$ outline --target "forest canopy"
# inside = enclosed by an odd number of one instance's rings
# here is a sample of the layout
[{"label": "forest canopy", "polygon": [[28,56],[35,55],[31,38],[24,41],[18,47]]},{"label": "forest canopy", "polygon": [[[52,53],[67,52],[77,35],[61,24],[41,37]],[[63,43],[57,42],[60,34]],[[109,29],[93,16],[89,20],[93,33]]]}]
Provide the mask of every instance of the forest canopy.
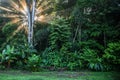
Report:
[{"label": "forest canopy", "polygon": [[[3,2],[6,0],[0,0],[0,69],[7,68],[19,69],[23,69],[35,71],[39,71],[42,68],[52,70],[78,70],[87,69],[99,71],[119,70],[120,62],[120,0],[14,0]],[[33,47],[31,48],[29,47],[29,43],[33,43]],[[33,41],[29,42],[29,36]],[[31,26],[29,24],[31,20]],[[34,34],[29,33],[30,31]],[[33,16],[29,16],[29,14],[32,15]]]}]

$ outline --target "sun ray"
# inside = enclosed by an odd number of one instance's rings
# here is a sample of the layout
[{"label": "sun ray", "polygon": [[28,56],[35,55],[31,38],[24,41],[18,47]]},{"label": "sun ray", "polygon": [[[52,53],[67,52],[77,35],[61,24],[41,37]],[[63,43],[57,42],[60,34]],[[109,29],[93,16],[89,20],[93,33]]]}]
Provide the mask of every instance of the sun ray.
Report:
[{"label": "sun ray", "polygon": [[6,43],[5,43],[2,45],[3,47],[15,36],[18,32],[24,28],[25,23],[23,24],[22,24],[13,32],[11,36],[8,37]]},{"label": "sun ray", "polygon": [[13,11],[7,8],[0,6],[0,9],[8,12],[13,12]]},{"label": "sun ray", "polygon": [[15,24],[20,22],[21,20],[18,18],[16,18],[11,21],[9,22]]},{"label": "sun ray", "polygon": [[[10,36],[8,40],[12,39],[16,34],[17,33],[21,30],[24,29],[27,35],[28,33],[28,15],[27,11],[28,13],[27,8],[28,10],[27,4],[25,0],[8,0],[10,4],[10,5],[5,7],[1,6],[0,5],[0,10],[4,11],[2,12],[4,13],[0,13],[0,17],[10,18],[11,19],[10,23],[17,24],[18,24],[18,28],[14,31],[12,36]],[[53,17],[52,15],[52,17],[49,15],[44,14],[44,10],[45,11],[52,7],[51,5],[51,1],[49,0],[37,0],[37,2],[35,10],[35,16],[34,18],[35,22],[49,23],[47,22],[50,21]]]},{"label": "sun ray", "polygon": [[25,1],[26,0],[19,0],[20,4],[23,9],[24,12],[27,12],[27,5]]},{"label": "sun ray", "polygon": [[13,10],[19,11],[19,5],[12,0],[9,0],[10,4],[12,7],[13,8],[15,9]]}]

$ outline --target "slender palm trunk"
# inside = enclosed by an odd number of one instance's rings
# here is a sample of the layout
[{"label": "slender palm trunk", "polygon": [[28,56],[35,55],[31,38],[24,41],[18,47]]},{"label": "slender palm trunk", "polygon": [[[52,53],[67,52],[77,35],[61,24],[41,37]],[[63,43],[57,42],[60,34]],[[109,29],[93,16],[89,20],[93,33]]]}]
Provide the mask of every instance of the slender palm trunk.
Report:
[{"label": "slender palm trunk", "polygon": [[74,38],[73,39],[73,43],[74,43],[77,37],[77,34],[79,39],[81,42],[81,38],[82,28],[81,22],[80,24],[78,24],[75,34]]},{"label": "slender palm trunk", "polygon": [[78,25],[77,27],[74,38],[73,39],[73,43],[74,43],[78,33],[79,27]]},{"label": "slender palm trunk", "polygon": [[[34,22],[35,12],[36,0],[32,0],[32,5],[31,7],[30,4],[30,0],[27,0],[27,7],[28,13],[27,11],[28,15],[28,41],[29,47],[33,47],[33,30]],[[31,9],[32,6],[32,10]]]}]

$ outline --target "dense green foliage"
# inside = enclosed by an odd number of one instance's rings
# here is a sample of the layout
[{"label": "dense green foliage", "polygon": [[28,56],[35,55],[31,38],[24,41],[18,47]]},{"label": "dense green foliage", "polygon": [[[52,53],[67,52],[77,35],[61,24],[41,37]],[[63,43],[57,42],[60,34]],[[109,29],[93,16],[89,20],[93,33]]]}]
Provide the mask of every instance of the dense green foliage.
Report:
[{"label": "dense green foliage", "polygon": [[17,28],[18,25],[14,24],[8,23],[4,26],[2,21],[0,21],[0,27],[0,40],[0,51],[1,49],[0,58],[0,68],[13,68],[30,70],[34,71],[38,71],[42,68],[52,70],[75,70],[88,69],[97,71],[114,70],[119,70],[120,62],[120,4],[119,0],[75,0],[72,4],[72,0],[68,0],[68,2],[64,2],[63,0],[55,0],[55,5],[52,13],[56,13],[56,18],[49,22],[45,24],[46,23],[36,23],[36,26],[34,30],[34,49],[29,49],[27,45],[27,38],[24,30],[22,30],[18,33],[15,34],[14,32]]}]

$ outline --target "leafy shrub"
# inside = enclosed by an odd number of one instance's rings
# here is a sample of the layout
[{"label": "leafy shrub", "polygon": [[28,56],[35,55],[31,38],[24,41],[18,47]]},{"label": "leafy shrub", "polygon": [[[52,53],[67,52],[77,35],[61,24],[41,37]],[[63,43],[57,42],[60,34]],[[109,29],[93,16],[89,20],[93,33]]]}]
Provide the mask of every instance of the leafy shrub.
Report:
[{"label": "leafy shrub", "polygon": [[70,41],[70,36],[71,34],[69,25],[66,19],[60,17],[56,19],[52,22],[51,23],[50,33],[49,37],[50,37],[49,41],[50,43],[50,47],[53,49],[60,50],[64,44],[67,44],[65,43]]},{"label": "leafy shrub", "polygon": [[27,62],[28,57],[32,56],[30,55],[35,53],[38,52],[34,49],[29,49],[27,45],[23,45],[13,46],[7,45],[5,49],[4,48],[1,54],[0,53],[0,58],[1,62],[0,63],[1,65],[6,67],[9,68],[24,69],[25,69],[25,66]]},{"label": "leafy shrub", "polygon": [[2,70],[6,67],[2,65],[2,54],[0,52],[0,70]]},{"label": "leafy shrub", "polygon": [[13,31],[17,28],[17,25],[16,24],[8,23],[4,26],[3,25],[2,32],[7,36],[5,37],[10,37],[8,36],[12,35]]},{"label": "leafy shrub", "polygon": [[24,43],[27,43],[27,37],[25,33],[26,33],[24,29],[23,28],[20,30],[18,30],[18,25],[16,24],[10,23],[6,23],[8,24],[4,24],[6,25],[2,27],[2,32],[4,35],[3,34],[4,39],[2,40],[4,40],[2,44],[1,49],[2,49],[8,44],[12,46],[17,47],[19,45],[24,45]]},{"label": "leafy shrub", "polygon": [[65,47],[65,50],[63,47],[60,52],[56,51],[52,51],[51,48],[47,48],[42,54],[41,56],[42,58],[42,67],[47,67],[51,70],[76,70],[81,69],[82,65],[82,60],[81,62],[80,55],[79,56],[78,52],[74,52],[74,53],[67,51]]},{"label": "leafy shrub", "polygon": [[13,61],[14,63],[17,58],[16,57],[16,53],[13,51],[15,51],[14,46],[10,47],[12,46],[7,45],[5,49],[2,51],[2,56],[1,54],[2,57],[1,62],[4,63],[2,64],[7,63],[7,65],[5,64],[6,67],[10,68],[11,66],[11,64]]},{"label": "leafy shrub", "polygon": [[103,56],[104,59],[106,64],[109,65],[109,68],[111,65],[111,69],[113,67],[118,68],[116,67],[120,65],[120,42],[111,42],[113,43],[109,43],[107,48],[105,50],[105,54]]},{"label": "leafy shrub", "polygon": [[27,44],[23,44],[25,45],[17,45],[15,51],[17,54],[17,60],[15,64],[17,65],[13,67],[16,67],[14,68],[21,69],[25,69],[27,63],[28,57],[30,57],[32,54],[36,54],[37,52],[37,50],[35,49],[30,49]]},{"label": "leafy shrub", "polygon": [[42,53],[41,58],[42,58],[42,62],[41,66],[45,68],[45,67],[50,69],[51,70],[55,70],[61,67],[61,61],[62,57],[60,55],[58,51],[51,51],[51,48],[46,48],[46,50]]},{"label": "leafy shrub", "polygon": [[17,57],[16,63],[13,63],[17,65],[14,65],[14,68],[21,69],[25,69],[25,68],[27,61],[28,57],[32,55],[31,54],[37,53],[38,52],[34,49],[30,49],[27,44],[22,45],[22,44],[18,45],[15,45],[15,53],[17,54],[16,58]]},{"label": "leafy shrub", "polygon": [[40,64],[41,60],[40,56],[35,55],[37,54],[32,54],[32,56],[28,57],[27,64],[27,66],[28,70],[35,71],[39,71],[40,67]]},{"label": "leafy shrub", "polygon": [[82,55],[81,53],[81,58],[84,62],[85,65],[86,63],[85,67],[86,65],[89,69],[96,70],[103,70],[102,59],[98,56],[96,51],[88,48],[86,48],[85,50],[84,48]]},{"label": "leafy shrub", "polygon": [[[83,62],[80,57],[80,54],[78,52],[74,52],[72,53],[65,53],[67,54],[65,58],[64,59],[66,62],[68,70],[80,70],[83,66],[82,62],[83,64]],[[66,61],[65,59],[66,57]],[[64,54],[64,56],[65,56],[65,55]],[[63,62],[64,62],[64,61],[63,60]]]}]

